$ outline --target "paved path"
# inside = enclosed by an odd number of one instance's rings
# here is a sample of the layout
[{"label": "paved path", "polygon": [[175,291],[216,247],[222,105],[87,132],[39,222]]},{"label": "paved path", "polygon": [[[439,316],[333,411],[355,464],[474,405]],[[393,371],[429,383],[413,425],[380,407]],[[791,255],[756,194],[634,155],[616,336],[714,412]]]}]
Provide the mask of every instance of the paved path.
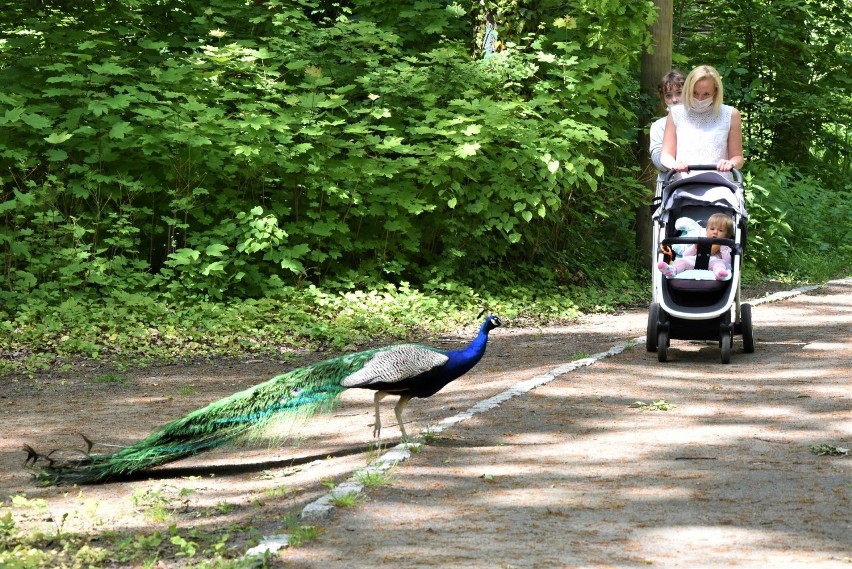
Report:
[{"label": "paved path", "polygon": [[[736,343],[731,365],[721,366],[717,345],[672,341],[669,362],[663,364],[629,338],[605,352],[531,375],[507,389],[437,424],[437,438],[412,455],[400,446],[370,465],[381,470],[398,461],[391,484],[362,491],[368,501],[348,510],[326,509],[329,496],[308,504],[303,514],[326,529],[323,536],[300,547],[277,552],[284,566],[335,567],[849,567],[852,560],[852,485],[849,457],[815,456],[811,444],[852,447],[852,420],[848,372],[852,367],[852,280],[846,280],[753,304],[758,352],[743,355]],[[630,404],[663,400],[675,406],[666,411],[645,411]],[[360,491],[360,487],[341,485],[337,492]]]}]

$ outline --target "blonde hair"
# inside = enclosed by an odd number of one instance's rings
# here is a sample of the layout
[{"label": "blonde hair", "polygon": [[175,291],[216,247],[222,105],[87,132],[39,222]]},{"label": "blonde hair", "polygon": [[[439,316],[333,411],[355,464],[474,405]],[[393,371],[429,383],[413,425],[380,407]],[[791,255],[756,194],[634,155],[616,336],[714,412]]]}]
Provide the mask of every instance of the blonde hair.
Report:
[{"label": "blonde hair", "polygon": [[706,225],[708,228],[711,224],[721,226],[724,230],[725,235],[728,237],[733,237],[734,231],[733,220],[729,215],[722,213],[717,213],[710,216],[707,221]]},{"label": "blonde hair", "polygon": [[688,74],[684,83],[682,95],[682,103],[686,108],[690,108],[694,102],[693,91],[696,83],[704,79],[710,79],[713,83],[715,87],[715,92],[713,98],[713,102],[712,111],[714,115],[719,114],[723,99],[723,87],[720,75],[716,69],[708,65],[702,65],[695,68]]}]

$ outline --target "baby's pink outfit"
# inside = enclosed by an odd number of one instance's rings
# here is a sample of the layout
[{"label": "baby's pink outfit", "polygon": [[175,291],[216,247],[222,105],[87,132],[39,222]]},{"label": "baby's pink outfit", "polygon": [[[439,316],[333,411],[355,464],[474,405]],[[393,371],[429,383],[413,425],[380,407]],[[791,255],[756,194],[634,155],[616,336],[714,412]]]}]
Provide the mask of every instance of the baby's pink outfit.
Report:
[{"label": "baby's pink outfit", "polygon": [[[683,257],[677,259],[670,265],[661,260],[657,266],[664,274],[668,278],[672,278],[684,270],[693,269],[695,265],[697,253],[697,243],[687,248],[683,253]],[[714,274],[717,280],[725,280],[729,276],[731,268],[731,248],[726,246],[721,246],[719,252],[710,256],[708,267]]]}]

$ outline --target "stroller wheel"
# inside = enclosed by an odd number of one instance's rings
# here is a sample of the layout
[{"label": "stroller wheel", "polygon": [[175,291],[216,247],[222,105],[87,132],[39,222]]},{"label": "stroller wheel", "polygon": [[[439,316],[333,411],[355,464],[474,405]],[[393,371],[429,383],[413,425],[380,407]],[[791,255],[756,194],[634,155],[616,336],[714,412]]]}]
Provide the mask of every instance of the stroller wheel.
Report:
[{"label": "stroller wheel", "polygon": [[659,303],[651,303],[649,310],[646,334],[646,348],[647,352],[653,352],[657,351],[658,324],[660,320],[660,307]]},{"label": "stroller wheel", "polygon": [[742,337],[743,341],[743,349],[745,353],[753,353],[755,350],[755,341],[753,331],[751,305],[749,304],[742,304],[740,308]]},{"label": "stroller wheel", "polygon": [[667,354],[669,342],[669,335],[668,326],[658,326],[659,329],[657,337],[657,346],[658,362],[667,362]]},{"label": "stroller wheel", "polygon": [[720,342],[721,356],[721,363],[726,364],[730,363],[731,352],[732,342],[732,333],[725,330],[722,334]]}]

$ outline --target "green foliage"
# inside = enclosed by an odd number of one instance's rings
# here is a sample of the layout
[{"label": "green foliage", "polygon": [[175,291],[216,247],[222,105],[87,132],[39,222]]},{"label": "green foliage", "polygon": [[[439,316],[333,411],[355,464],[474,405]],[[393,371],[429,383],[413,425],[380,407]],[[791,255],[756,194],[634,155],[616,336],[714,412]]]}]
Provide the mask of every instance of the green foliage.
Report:
[{"label": "green foliage", "polygon": [[839,274],[852,265],[852,229],[847,221],[852,218],[852,202],[844,197],[849,195],[852,185],[832,191],[826,191],[817,177],[803,173],[791,167],[759,163],[751,166],[747,178],[747,198],[749,217],[748,259],[766,274],[800,269],[799,278],[808,278],[818,266],[826,263],[808,260],[823,256],[828,263],[828,271],[822,277],[827,278]]},{"label": "green foliage", "polygon": [[843,447],[826,444],[814,444],[809,446],[812,453],[818,456],[847,456],[849,453],[849,449]]},{"label": "green foliage", "polygon": [[301,519],[297,516],[288,516],[284,521],[287,531],[289,547],[298,547],[306,542],[317,538],[322,534],[322,530],[316,526],[302,523]]},{"label": "green foliage", "polygon": [[333,494],[331,498],[331,504],[339,508],[348,508],[353,507],[364,500],[364,498],[356,492],[347,492],[341,493]]},{"label": "green foliage", "polygon": [[[120,299],[107,298],[87,311],[71,300],[54,309],[40,304],[23,306],[0,325],[0,350],[7,371],[38,371],[73,363],[78,356],[109,360],[121,368],[144,365],[151,360],[172,361],[188,357],[236,356],[251,353],[282,356],[293,349],[327,347],[337,350],[371,340],[386,342],[475,325],[476,315],[484,308],[516,323],[565,321],[584,312],[605,311],[645,302],[648,294],[648,279],[634,276],[627,266],[614,263],[598,273],[567,276],[543,266],[525,281],[505,267],[484,272],[482,282],[473,286],[450,280],[437,280],[418,290],[407,283],[370,290],[330,291],[312,287],[305,289],[282,289],[278,298],[235,300],[228,302],[171,304],[146,296],[123,295]],[[118,372],[104,372],[96,381],[120,382],[124,376]]]},{"label": "green foliage", "polygon": [[388,470],[368,469],[361,469],[355,473],[354,478],[361,484],[366,487],[372,487],[383,486],[391,483],[394,478],[394,473]]},{"label": "green foliage", "polygon": [[[192,567],[223,568],[237,568],[260,567],[263,560],[259,558],[248,564],[242,556],[243,550],[234,546],[231,541],[232,528],[221,530],[182,528],[171,524],[165,531],[153,531],[149,533],[115,532],[109,531],[93,536],[62,531],[61,524],[70,516],[92,522],[97,504],[61,516],[61,522],[57,522],[46,499],[31,499],[24,495],[11,496],[9,506],[0,504],[0,567],[12,569],[35,569],[61,567],[92,567],[125,566],[154,567],[161,559],[178,558],[193,559]],[[173,497],[169,495],[173,489],[165,487],[146,491],[139,489],[133,495],[134,504],[145,511],[160,507],[167,508],[188,491],[184,490]],[[30,521],[50,521],[55,531],[46,533],[35,530],[24,533],[16,522],[26,518]],[[251,534],[255,528],[241,528]],[[33,528],[32,524],[20,526]]]},{"label": "green foliage", "polygon": [[404,10],[368,0],[330,7],[320,2],[244,4],[184,1],[179,12],[145,1],[81,9],[48,2],[38,12],[23,4],[0,16],[0,76],[9,87],[0,98],[0,188],[0,245],[6,259],[1,296],[9,307],[36,300],[52,306],[79,295],[96,298],[149,291],[176,299],[257,298],[276,294],[282,286],[324,282],[361,287],[384,282],[424,282],[432,276],[463,277],[485,263],[546,259],[590,235],[629,242],[629,226],[612,222],[636,203],[639,190],[627,171],[633,114],[624,103],[636,87],[631,71],[645,37],[652,3],[591,2],[549,3],[521,14],[510,50],[486,64],[469,56],[470,24],[465,5],[416,4]]},{"label": "green foliage", "polygon": [[145,515],[154,523],[161,523],[171,519],[171,514],[170,507],[174,499],[169,496],[161,489],[150,489],[136,488],[133,493],[132,499],[135,506],[145,511]]},{"label": "green foliage", "polygon": [[852,13],[846,0],[815,2],[807,0],[755,0],[735,3],[722,0],[701,1],[684,0],[676,4],[676,50],[684,54],[690,62],[712,64],[720,70],[724,80],[726,101],[740,109],[744,117],[744,140],[747,157],[779,165],[783,164],[816,178],[824,189],[841,192],[851,175],[849,126],[852,121],[852,97],[850,93],[852,53],[847,36],[840,31],[852,26]]}]

